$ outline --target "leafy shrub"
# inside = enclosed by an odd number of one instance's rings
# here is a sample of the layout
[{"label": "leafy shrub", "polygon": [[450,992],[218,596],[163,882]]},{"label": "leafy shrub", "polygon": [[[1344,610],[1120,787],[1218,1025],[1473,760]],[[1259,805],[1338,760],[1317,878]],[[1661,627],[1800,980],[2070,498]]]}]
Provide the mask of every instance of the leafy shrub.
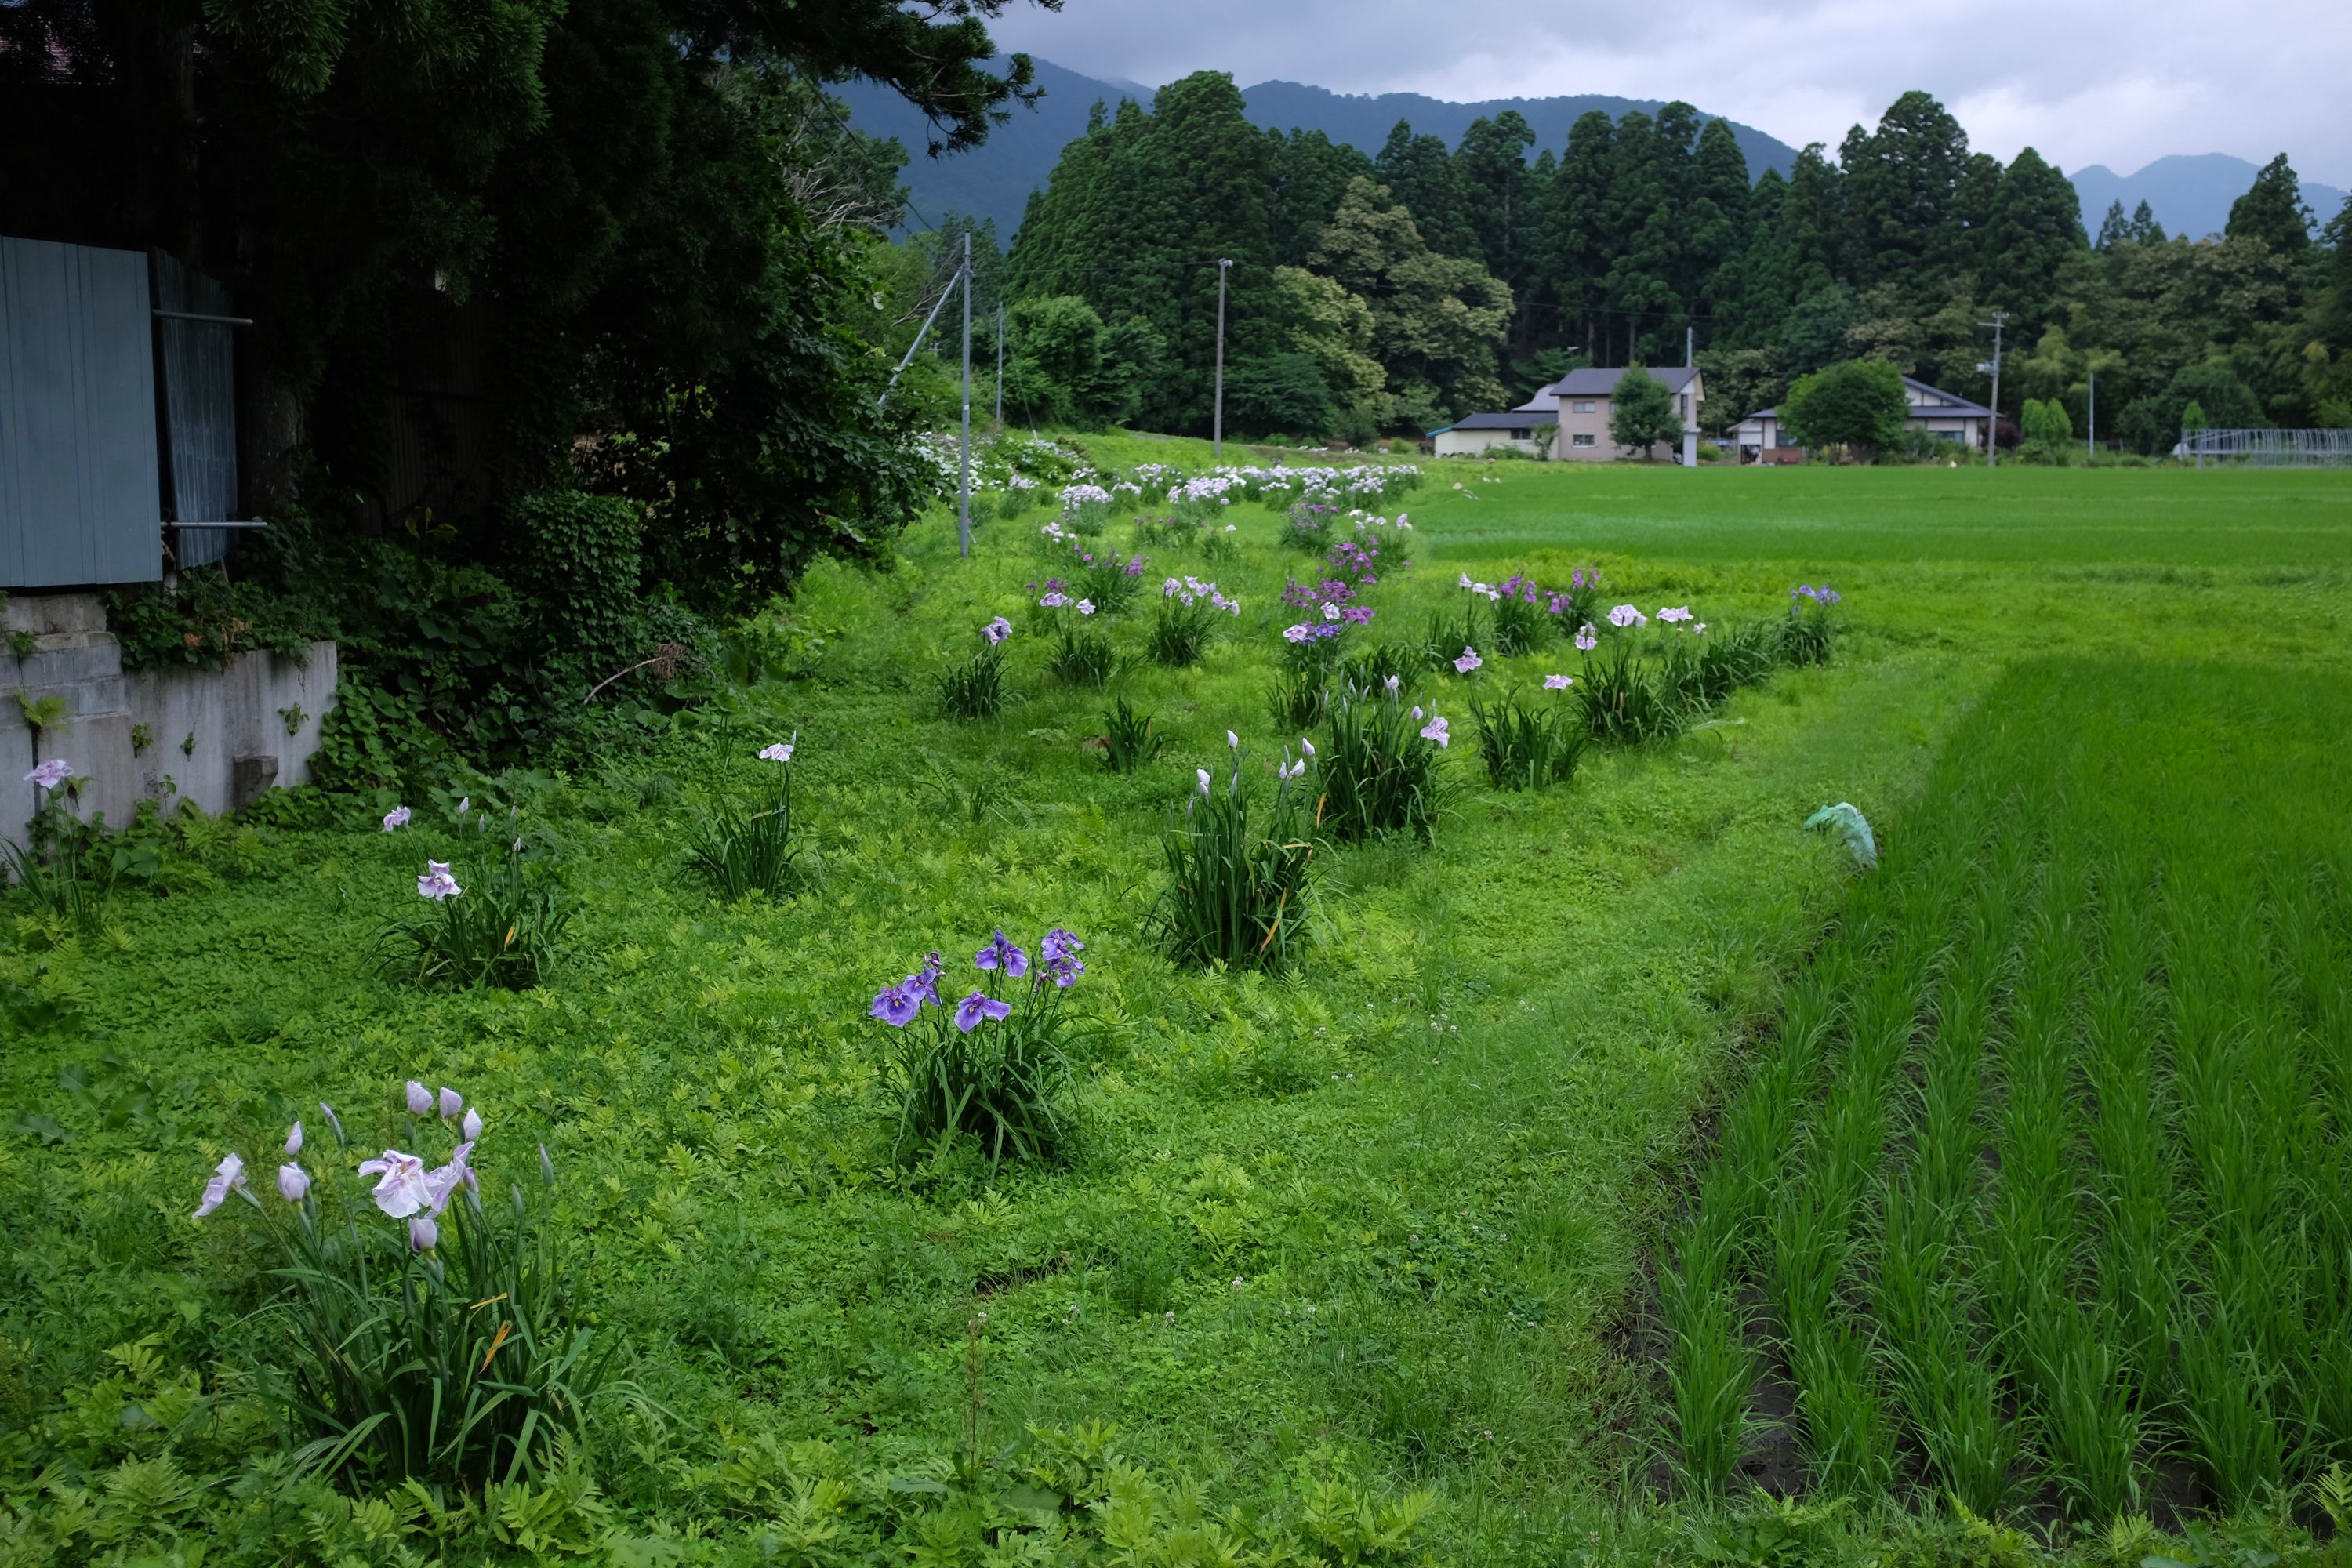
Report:
[{"label": "leafy shrub", "polygon": [[1223,595],[1215,584],[1190,577],[1167,579],[1146,640],[1147,653],[1155,662],[1177,668],[1197,664],[1218,634],[1221,615],[1239,616],[1238,602]]},{"label": "leafy shrub", "polygon": [[939,679],[941,706],[949,716],[967,721],[995,717],[1004,707],[1003,641],[1012,634],[1011,624],[1000,616],[982,630],[985,645],[968,660],[951,666]]},{"label": "leafy shrub", "polygon": [[[385,1486],[414,1480],[469,1489],[539,1474],[565,1436],[578,1437],[587,1408],[604,1392],[609,1356],[592,1354],[591,1333],[573,1318],[567,1271],[548,1221],[548,1202],[532,1203],[517,1183],[505,1202],[486,1206],[472,1158],[483,1121],[455,1091],[410,1083],[400,1145],[358,1165],[355,1174],[378,1178],[362,1204],[349,1177],[310,1174],[299,1162],[305,1136],[299,1121],[287,1138],[273,1201],[255,1195],[239,1154],[227,1154],[206,1187],[195,1217],[205,1218],[235,1195],[258,1217],[269,1262],[260,1277],[277,1290],[266,1316],[284,1342],[263,1379],[294,1425],[311,1438],[295,1464]],[[340,1155],[348,1156],[341,1120],[321,1103]],[[419,1151],[433,1142],[446,1149],[446,1163],[430,1170]],[[542,1191],[552,1191],[553,1167],[541,1152]]]},{"label": "leafy shrub", "polygon": [[1479,751],[1493,787],[1520,790],[1539,788],[1571,779],[1590,738],[1562,703],[1525,704],[1513,693],[1491,705],[1474,702],[1473,712]]},{"label": "leafy shrub", "polygon": [[183,570],[168,591],[163,584],[142,584],[109,590],[105,596],[108,626],[118,640],[122,666],[126,672],[179,665],[218,669],[238,653],[264,649],[304,662],[313,641],[336,636],[335,622],[326,607],[307,595],[277,593],[250,579],[230,580],[223,564]]},{"label": "leafy shrub", "polygon": [[688,843],[689,860],[722,898],[734,901],[755,890],[773,896],[782,892],[793,882],[798,847],[793,837],[792,759],[796,743],[795,740],[766,747],[759,754],[760,760],[777,764],[778,773],[772,802],[765,809],[750,810],[732,801],[688,824]]},{"label": "leafy shrub", "polygon": [[1166,742],[1166,737],[1156,731],[1151,715],[1137,713],[1126,698],[1120,697],[1105,711],[1104,765],[1111,773],[1131,773],[1156,757]]},{"label": "leafy shrub", "polygon": [[[574,913],[558,888],[536,886],[525,871],[525,840],[518,836],[507,848],[500,871],[479,879],[470,889],[459,884],[450,863],[428,861],[426,873],[418,879],[418,893],[431,904],[426,913],[392,922],[382,932],[381,943],[391,948],[380,961],[384,971],[411,973],[418,984],[468,988],[491,985],[512,990],[531,989],[541,982]],[[488,812],[469,813],[486,835]]]},{"label": "leafy shrub", "polygon": [[1167,880],[1146,922],[1166,952],[1179,963],[1284,970],[1292,963],[1316,845],[1307,833],[1297,784],[1307,763],[1285,764],[1272,801],[1253,817],[1250,792],[1242,786],[1243,758],[1236,745],[1225,789],[1215,791],[1209,770],[1198,770],[1199,790],[1187,803],[1182,820],[1162,836]]},{"label": "leafy shrub", "polygon": [[[941,958],[933,952],[921,970],[877,994],[868,1014],[899,1032],[893,1046],[892,1077],[898,1101],[892,1157],[902,1163],[969,1133],[992,1165],[1007,1158],[1045,1162],[1066,1156],[1076,1127],[1068,1100],[1067,1039],[1073,1026],[1063,1015],[1063,995],[1084,973],[1083,942],[1057,927],[1040,939],[1035,964],[1000,931],[973,957],[982,985],[950,1007],[938,996]],[[1006,983],[1025,980],[1009,1001],[998,995]]]},{"label": "leafy shrub", "polygon": [[1422,708],[1405,703],[1401,679],[1392,677],[1380,688],[1343,687],[1327,713],[1326,746],[1318,769],[1322,792],[1321,824],[1341,840],[1356,841],[1384,834],[1407,831],[1425,842],[1432,834],[1442,803],[1437,754],[1449,742],[1448,727],[1443,718],[1425,718]]}]

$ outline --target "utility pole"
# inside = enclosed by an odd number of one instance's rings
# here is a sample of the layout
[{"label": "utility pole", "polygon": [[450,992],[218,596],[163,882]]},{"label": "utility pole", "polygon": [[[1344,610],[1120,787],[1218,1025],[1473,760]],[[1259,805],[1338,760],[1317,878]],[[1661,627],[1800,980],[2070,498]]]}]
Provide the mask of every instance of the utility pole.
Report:
[{"label": "utility pole", "polygon": [[2086,459],[2095,458],[2095,370],[2088,374],[2088,405],[2086,439]]},{"label": "utility pole", "polygon": [[2002,333],[2009,314],[2005,310],[1996,310],[1992,312],[1993,320],[1979,324],[1991,327],[1995,333],[1995,354],[1990,365],[1992,387],[1990,411],[1987,430],[1987,465],[1989,468],[1997,468],[1997,439],[2002,344]]},{"label": "utility pole", "polygon": [[1003,423],[1003,391],[1005,312],[1003,301],[999,300],[997,313],[997,361],[995,403],[995,422],[1001,430]]},{"label": "utility pole", "polygon": [[1686,322],[1685,367],[1691,372],[1692,380],[1686,380],[1683,395],[1685,420],[1682,460],[1686,468],[1695,470],[1697,461],[1696,452],[1695,339],[1695,328]]},{"label": "utility pole", "polygon": [[1219,269],[1219,287],[1215,365],[1214,404],[1213,416],[1213,459],[1222,461],[1222,405],[1224,363],[1224,335],[1227,277],[1234,261],[1222,258],[1215,262]]},{"label": "utility pole", "polygon": [[961,451],[959,512],[959,537],[960,555],[967,559],[971,552],[971,233],[968,227],[962,237],[962,350]]}]

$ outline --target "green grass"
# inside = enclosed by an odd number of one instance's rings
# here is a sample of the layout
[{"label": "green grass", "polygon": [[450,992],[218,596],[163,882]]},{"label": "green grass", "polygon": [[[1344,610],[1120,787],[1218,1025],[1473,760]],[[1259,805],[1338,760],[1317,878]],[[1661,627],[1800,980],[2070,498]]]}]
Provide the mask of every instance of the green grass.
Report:
[{"label": "green grass", "polygon": [[[1621,1337],[1716,1104],[1761,1058],[1747,1044],[1845,895],[1843,859],[1798,825],[1822,804],[1850,799],[1897,846],[1948,739],[2021,657],[2228,658],[2269,671],[2345,672],[2352,482],[2342,476],[1811,470],[1762,474],[1442,463],[1405,501],[1417,569],[1383,574],[1368,643],[1410,635],[1453,599],[1455,572],[1554,579],[1597,560],[1607,603],[1684,604],[1726,626],[1781,612],[1793,584],[1832,582],[1846,595],[1836,661],[1738,690],[1679,742],[1588,752],[1570,784],[1545,791],[1454,790],[1430,847],[1403,836],[1318,851],[1316,904],[1287,976],[1174,965],[1142,924],[1160,879],[1160,832],[1236,731],[1259,767],[1298,737],[1267,715],[1285,574],[1304,570],[1265,507],[1240,507],[1237,562],[1146,546],[1147,574],[1214,577],[1244,605],[1192,669],[1133,663],[1118,688],[1168,746],[1131,773],[1101,765],[1104,694],[1051,679],[1031,630],[1005,644],[1005,707],[992,719],[942,716],[938,679],[993,615],[1026,627],[1045,510],[982,525],[962,564],[948,521],[923,524],[884,574],[818,568],[803,590],[808,614],[847,629],[803,680],[745,689],[662,750],[527,788],[578,913],[538,991],[427,994],[368,971],[367,945],[456,837],[436,810],[390,837],[356,804],[347,830],[279,833],[246,874],[164,900],[119,899],[95,934],[10,918],[0,997],[26,1025],[0,1057],[0,1206],[12,1216],[0,1300],[0,1495],[28,1500],[30,1455],[72,1450],[99,1469],[156,1441],[89,1417],[124,1346],[152,1335],[156,1380],[233,1363],[249,1344],[218,1239],[185,1220],[205,1175],[230,1145],[255,1158],[303,1107],[390,1097],[407,1077],[458,1085],[488,1119],[484,1164],[522,1170],[544,1140],[567,1173],[556,1220],[580,1239],[582,1302],[646,1399],[594,1435],[594,1477],[630,1531],[771,1519],[736,1487],[765,1446],[824,1436],[868,1456],[956,1453],[970,1416],[992,1446],[1040,1424],[1115,1421],[1126,1451],[1186,1467],[1224,1501],[1268,1499],[1328,1454],[1391,1490],[1435,1489],[1423,1535],[1447,1562],[1557,1561],[1571,1538],[1649,1559],[1660,1525],[1620,1500],[1649,1474],[1667,1386]],[[968,1153],[897,1167],[886,1031],[864,1016],[872,993],[942,949],[958,994],[992,929],[1029,936],[1056,923],[1090,942],[1076,1005],[1100,1023],[1073,1052],[1077,1135],[1066,1166],[995,1170]],[[794,826],[809,878],[789,899],[723,904],[687,868],[684,826],[751,750],[799,731]],[[1885,1357],[1852,1353],[1858,1303],[1833,1300],[1810,1353],[1853,1374],[1838,1397],[1858,1476],[1879,1465],[1916,1395]],[[1206,444],[1086,437],[1098,460],[1204,462]],[[1911,1138],[1863,1106],[1844,1158],[1866,1173]],[[1468,701],[1439,681],[1455,780],[1475,774]],[[2118,1269],[2167,1279],[2162,1232],[2118,1241]],[[1482,671],[1496,690],[1538,686],[1559,649]],[[1828,1258],[1868,1229],[1867,1198],[1828,1218]],[[242,1458],[230,1456],[186,1518],[213,1518]],[[2281,963],[2315,992],[2294,1005],[2341,1017],[2343,993]],[[1739,1308],[1718,1291],[1690,1302],[1693,1333]],[[2268,1344],[2285,1329],[2255,1312],[2225,1326]],[[1928,953],[1908,961],[1915,989],[1946,984]],[[1124,655],[1141,653],[1140,616],[1110,627]],[[2157,1177],[2186,1180],[2169,1144],[2158,1146]]]}]

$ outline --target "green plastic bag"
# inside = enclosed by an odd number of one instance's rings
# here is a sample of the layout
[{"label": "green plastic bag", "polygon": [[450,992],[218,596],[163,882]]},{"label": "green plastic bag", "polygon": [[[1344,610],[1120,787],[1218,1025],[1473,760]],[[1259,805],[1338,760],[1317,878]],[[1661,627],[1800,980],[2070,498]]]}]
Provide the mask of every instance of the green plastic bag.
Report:
[{"label": "green plastic bag", "polygon": [[1850,803],[1842,802],[1822,808],[1808,818],[1804,826],[1807,829],[1827,832],[1840,838],[1853,854],[1859,868],[1869,869],[1876,865],[1878,855],[1872,829],[1861,812]]}]

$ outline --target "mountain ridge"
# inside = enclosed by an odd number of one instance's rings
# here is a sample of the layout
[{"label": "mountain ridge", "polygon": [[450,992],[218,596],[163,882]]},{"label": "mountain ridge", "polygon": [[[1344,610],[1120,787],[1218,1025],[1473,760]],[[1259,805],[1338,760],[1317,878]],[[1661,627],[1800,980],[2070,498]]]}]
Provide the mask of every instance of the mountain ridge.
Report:
[{"label": "mountain ridge", "polygon": [[[980,148],[948,157],[927,156],[931,132],[923,116],[892,90],[856,80],[835,89],[849,110],[852,125],[871,134],[895,136],[908,147],[911,160],[902,177],[910,190],[916,228],[935,225],[950,210],[994,221],[1000,240],[1009,245],[1031,189],[1043,188],[1065,145],[1083,133],[1091,104],[1133,99],[1149,109],[1154,93],[1129,82],[1097,79],[1033,56],[1043,99],[1034,110],[1014,110]],[[1439,135],[1453,146],[1475,119],[1516,108],[1538,134],[1533,152],[1564,149],[1569,127],[1580,114],[1597,108],[1616,118],[1632,110],[1654,114],[1665,101],[1590,94],[1458,103],[1413,93],[1349,95],[1276,79],[1243,89],[1245,116],[1262,129],[1318,130],[1375,156],[1398,118],[1409,120],[1416,133]],[[1797,150],[1751,127],[1730,121],[1754,179],[1769,165],[1786,173]]]},{"label": "mountain ridge", "polygon": [[[2171,154],[2155,160],[2130,175],[2121,175],[2102,164],[2087,165],[2071,175],[2080,200],[2085,231],[2095,237],[2112,202],[2121,201],[2127,216],[2145,199],[2168,234],[2198,238],[2224,230],[2231,204],[2250,187],[2260,166],[2229,153]],[[2322,226],[2342,209],[2347,192],[2324,184],[2306,182],[2302,186],[2304,200]]]}]

